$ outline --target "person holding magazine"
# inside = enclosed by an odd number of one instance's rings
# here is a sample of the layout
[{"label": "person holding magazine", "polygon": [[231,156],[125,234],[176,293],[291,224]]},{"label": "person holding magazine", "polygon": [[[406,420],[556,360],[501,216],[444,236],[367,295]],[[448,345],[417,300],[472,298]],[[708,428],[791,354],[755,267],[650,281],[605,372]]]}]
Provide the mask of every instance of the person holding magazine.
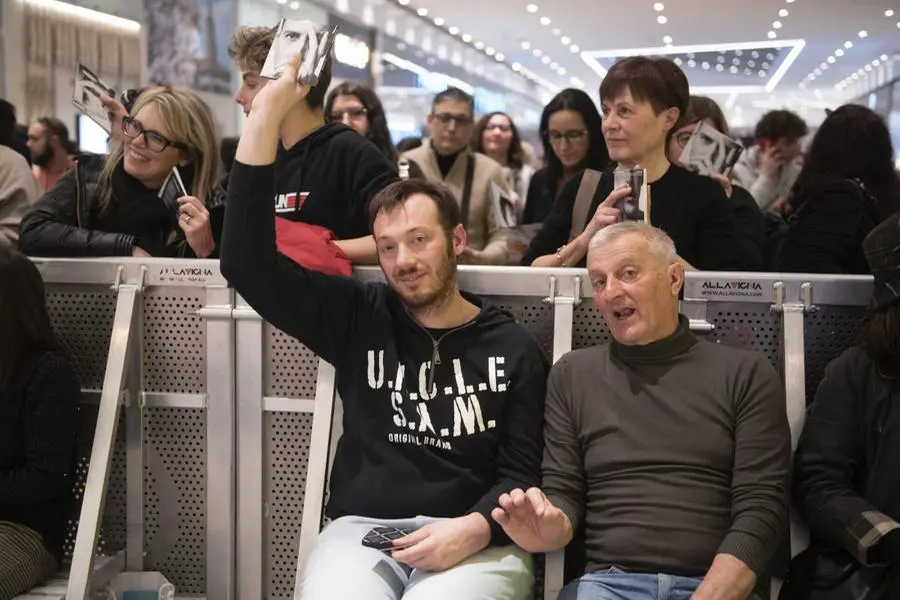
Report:
[{"label": "person holding magazine", "polygon": [[[223,198],[217,187],[219,156],[215,120],[208,106],[193,92],[160,87],[144,91],[134,104],[131,115],[121,118],[122,141],[116,142],[109,156],[80,156],[75,167],[36,203],[21,222],[20,247],[24,253],[35,256],[90,257],[108,256],[217,258],[224,209]],[[189,196],[176,196],[170,204],[162,196],[163,187],[175,167]]]},{"label": "person holding magazine", "polygon": [[[741,153],[723,151],[722,147],[729,142],[736,143],[729,138],[729,127],[720,107],[713,99],[691,95],[687,111],[680,121],[680,125],[670,139],[668,146],[668,157],[671,162],[694,170],[719,182],[732,204],[737,234],[742,250],[753,263],[762,265],[765,252],[766,219],[763,213],[749,191],[732,180],[731,170]],[[708,127],[722,136],[715,136],[705,131]],[[688,152],[701,144],[705,150]],[[705,143],[699,144],[691,139],[699,140],[701,136]],[[704,131],[697,131],[702,122]],[[699,166],[692,167],[691,162]]]},{"label": "person holding magazine", "polygon": [[[666,152],[667,143],[688,106],[689,86],[685,75],[670,59],[635,56],[621,60],[611,67],[599,88],[603,117],[602,130],[610,155],[620,169],[643,169],[649,190],[649,223],[665,231],[673,240],[684,267],[689,269],[710,270],[747,270],[757,268],[753,258],[745,255],[738,242],[732,206],[718,183],[669,162]],[[583,267],[590,239],[604,227],[623,220],[622,210],[618,206],[635,192],[626,185],[615,187],[615,169],[607,169],[602,173],[589,169],[571,179],[561,191],[550,212],[522,260],[522,264],[540,267]]]}]

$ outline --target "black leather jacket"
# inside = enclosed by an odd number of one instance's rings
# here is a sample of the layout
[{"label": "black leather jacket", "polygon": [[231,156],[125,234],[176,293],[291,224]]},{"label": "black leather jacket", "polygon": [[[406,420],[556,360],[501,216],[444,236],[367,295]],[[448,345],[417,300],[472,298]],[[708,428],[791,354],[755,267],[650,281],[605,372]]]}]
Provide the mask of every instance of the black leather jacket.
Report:
[{"label": "black leather jacket", "polygon": [[[19,245],[22,252],[32,256],[94,257],[115,256],[131,256],[136,243],[135,237],[130,234],[102,231],[95,228],[101,192],[99,178],[106,159],[104,155],[83,155],[78,157],[75,167],[65,174],[54,187],[41,198],[21,221]],[[194,258],[195,254],[185,239],[182,231],[178,230],[173,241],[167,245],[163,256]],[[210,208],[210,222],[216,244],[216,251],[212,257],[217,257],[224,212],[224,203],[215,203]]]}]

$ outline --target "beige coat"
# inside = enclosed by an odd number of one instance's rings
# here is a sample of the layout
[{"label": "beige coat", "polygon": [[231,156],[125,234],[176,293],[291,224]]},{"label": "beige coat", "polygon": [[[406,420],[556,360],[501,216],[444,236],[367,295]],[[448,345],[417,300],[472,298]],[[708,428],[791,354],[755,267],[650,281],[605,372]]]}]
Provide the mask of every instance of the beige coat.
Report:
[{"label": "beige coat", "polygon": [[0,250],[18,249],[19,225],[22,218],[28,210],[40,197],[41,191],[35,178],[25,158],[17,152],[5,146],[0,146]]},{"label": "beige coat", "polygon": [[[476,160],[470,199],[468,220],[466,230],[469,246],[474,249],[483,251],[491,264],[503,265],[508,263],[507,240],[507,231],[499,228],[493,215],[491,204],[492,198],[490,182],[494,180],[503,190],[508,191],[508,185],[501,166],[494,160],[480,153],[472,153]],[[427,180],[444,183],[461,204],[466,172],[466,152],[460,153],[445,179],[442,179],[435,153],[427,142],[422,146],[407,152],[403,155],[417,164],[423,172]]]}]

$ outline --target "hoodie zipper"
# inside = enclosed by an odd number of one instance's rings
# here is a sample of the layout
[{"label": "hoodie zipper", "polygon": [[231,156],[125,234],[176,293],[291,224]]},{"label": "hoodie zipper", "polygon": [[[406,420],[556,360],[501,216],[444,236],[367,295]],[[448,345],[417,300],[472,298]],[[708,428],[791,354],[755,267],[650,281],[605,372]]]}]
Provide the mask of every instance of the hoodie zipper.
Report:
[{"label": "hoodie zipper", "polygon": [[427,390],[431,390],[433,386],[437,366],[441,364],[441,359],[439,351],[439,344],[448,336],[472,326],[476,323],[477,318],[463,325],[446,332],[436,339],[432,335],[429,331],[410,315],[409,316],[428,337],[431,341],[433,346],[432,361],[432,367],[430,371],[427,386]]}]

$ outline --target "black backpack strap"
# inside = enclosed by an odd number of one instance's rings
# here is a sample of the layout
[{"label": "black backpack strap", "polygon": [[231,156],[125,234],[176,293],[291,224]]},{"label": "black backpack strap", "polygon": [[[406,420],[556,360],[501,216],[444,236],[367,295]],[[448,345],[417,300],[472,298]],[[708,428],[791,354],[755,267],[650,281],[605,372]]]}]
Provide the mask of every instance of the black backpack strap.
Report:
[{"label": "black backpack strap", "polygon": [[461,205],[461,215],[463,228],[467,227],[474,174],[476,158],[472,153],[467,153],[466,159],[467,161],[464,185],[462,194]]}]

